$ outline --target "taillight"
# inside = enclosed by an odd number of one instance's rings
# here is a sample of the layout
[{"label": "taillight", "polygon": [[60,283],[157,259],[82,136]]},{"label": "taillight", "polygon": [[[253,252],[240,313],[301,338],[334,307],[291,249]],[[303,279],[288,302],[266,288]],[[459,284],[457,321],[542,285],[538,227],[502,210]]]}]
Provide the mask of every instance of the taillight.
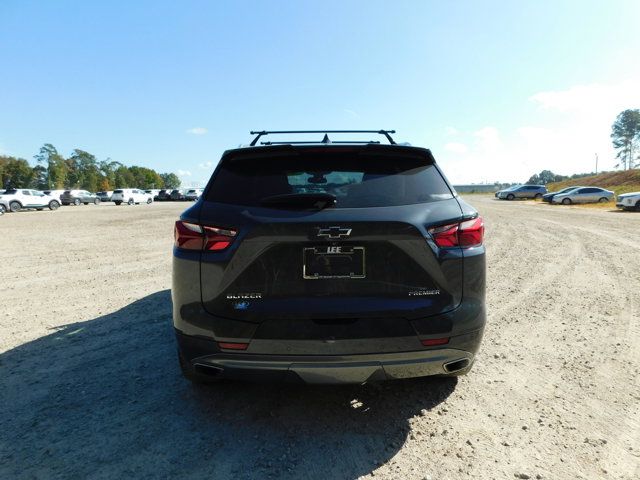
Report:
[{"label": "taillight", "polygon": [[179,248],[190,250],[221,251],[226,249],[233,241],[237,234],[236,230],[217,227],[203,226],[193,223],[180,221],[176,221],[174,231],[174,245]]},{"label": "taillight", "polygon": [[246,350],[250,344],[246,343],[222,342],[221,342],[218,342],[218,346],[220,349],[229,350]]},{"label": "taillight", "polygon": [[441,248],[459,247],[466,248],[474,247],[482,245],[484,234],[484,223],[482,217],[477,218],[458,223],[439,226],[429,228],[429,232],[437,246]]},{"label": "taillight", "polygon": [[439,338],[425,339],[421,340],[422,345],[425,346],[433,346],[444,345],[449,343],[449,337],[445,337],[443,338]]}]

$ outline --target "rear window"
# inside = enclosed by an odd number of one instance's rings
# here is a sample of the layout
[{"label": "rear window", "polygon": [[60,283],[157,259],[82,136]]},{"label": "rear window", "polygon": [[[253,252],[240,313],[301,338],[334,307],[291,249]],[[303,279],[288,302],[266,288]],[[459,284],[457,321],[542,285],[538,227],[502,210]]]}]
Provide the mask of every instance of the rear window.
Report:
[{"label": "rear window", "polygon": [[336,208],[380,207],[424,203],[453,198],[452,192],[435,166],[422,157],[362,155],[352,153],[328,155],[324,153],[295,156],[241,159],[234,159],[222,163],[207,194],[207,201],[253,206],[260,206],[263,199],[277,195],[327,193],[336,196]]},{"label": "rear window", "polygon": [[118,190],[114,190],[113,193],[117,193],[119,194],[123,193],[123,190],[119,189]]}]

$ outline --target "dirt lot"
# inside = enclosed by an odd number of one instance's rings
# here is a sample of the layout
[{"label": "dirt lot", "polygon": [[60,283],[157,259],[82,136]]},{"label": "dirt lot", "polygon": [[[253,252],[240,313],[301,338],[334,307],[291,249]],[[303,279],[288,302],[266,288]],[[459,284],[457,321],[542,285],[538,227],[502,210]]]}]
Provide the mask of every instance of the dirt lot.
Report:
[{"label": "dirt lot", "polygon": [[488,197],[470,196],[470,201],[479,208],[487,222],[489,325],[474,372],[457,380],[427,379],[358,387],[299,387],[229,383],[197,390],[181,378],[176,362],[170,310],[170,254],[173,220],[186,205],[169,203],[134,207],[105,205],[61,208],[58,212],[26,212],[0,217],[2,278],[0,324],[0,478],[209,478],[351,479],[361,477],[411,479],[640,478],[640,214],[547,206],[526,202],[500,202]]}]

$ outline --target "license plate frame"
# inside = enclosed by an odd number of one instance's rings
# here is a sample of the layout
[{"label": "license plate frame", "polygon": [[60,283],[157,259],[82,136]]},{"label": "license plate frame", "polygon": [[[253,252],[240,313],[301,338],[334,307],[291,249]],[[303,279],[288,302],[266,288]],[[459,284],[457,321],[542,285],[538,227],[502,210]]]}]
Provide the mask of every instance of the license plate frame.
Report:
[{"label": "license plate frame", "polygon": [[[361,246],[313,246],[313,247],[303,247],[302,269],[303,279],[310,280],[333,279],[362,279],[366,277],[365,247]],[[347,258],[352,263],[347,267],[348,275],[344,269],[344,265],[336,265],[344,262]],[[322,259],[327,273],[321,273],[318,263]],[[340,271],[330,272],[337,267]],[[333,260],[334,264],[327,267]]]}]

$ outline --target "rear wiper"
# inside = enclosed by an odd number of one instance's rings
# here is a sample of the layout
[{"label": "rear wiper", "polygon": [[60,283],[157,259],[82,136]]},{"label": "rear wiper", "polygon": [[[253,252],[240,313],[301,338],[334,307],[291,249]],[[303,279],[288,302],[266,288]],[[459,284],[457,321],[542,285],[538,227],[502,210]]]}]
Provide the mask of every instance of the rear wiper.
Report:
[{"label": "rear wiper", "polygon": [[315,208],[319,210],[329,207],[334,207],[337,201],[336,196],[328,193],[300,193],[298,194],[285,194],[269,196],[261,199],[260,203],[264,206],[276,206],[292,208]]}]

